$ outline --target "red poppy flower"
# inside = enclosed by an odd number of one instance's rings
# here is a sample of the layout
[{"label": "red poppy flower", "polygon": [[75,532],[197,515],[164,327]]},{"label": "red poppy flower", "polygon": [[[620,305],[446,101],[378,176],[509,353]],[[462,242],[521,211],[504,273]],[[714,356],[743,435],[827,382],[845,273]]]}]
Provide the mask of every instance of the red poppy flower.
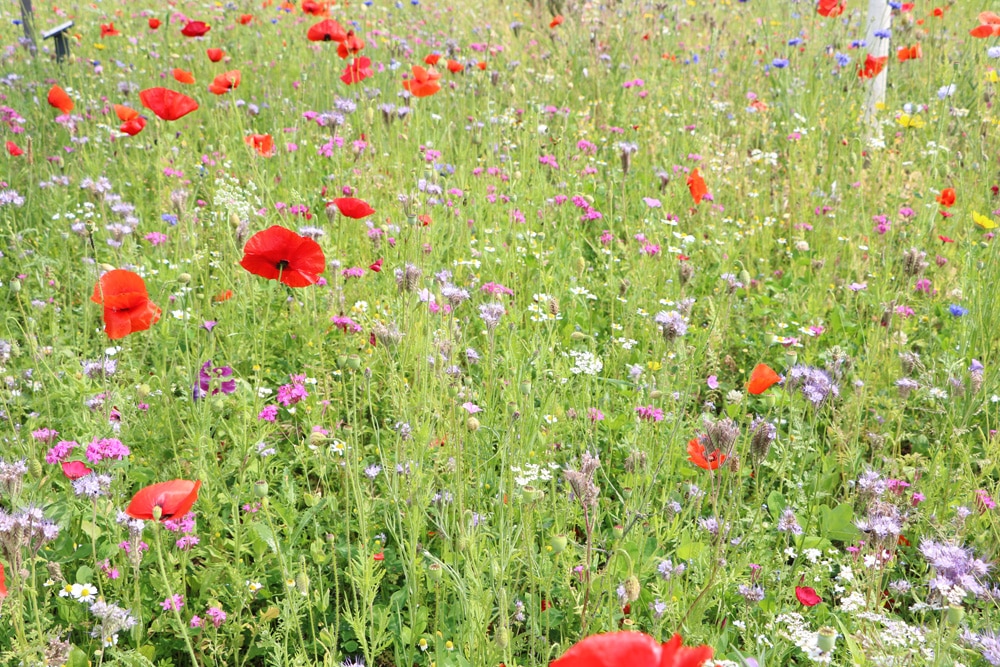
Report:
[{"label": "red poppy flower", "polygon": [[251,134],[244,138],[245,143],[252,148],[259,154],[264,157],[271,157],[274,153],[273,139],[270,134]]},{"label": "red poppy flower", "polygon": [[163,120],[171,121],[176,120],[198,109],[198,103],[193,99],[181,93],[165,88],[151,88],[140,91],[139,97],[143,105]]},{"label": "red poppy flower", "polygon": [[904,47],[898,50],[897,55],[898,61],[902,63],[908,60],[918,59],[922,58],[922,48],[920,44],[916,44],[909,47]]},{"label": "red poppy flower", "polygon": [[126,515],[136,519],[158,521],[182,517],[188,513],[197,499],[201,481],[173,480],[147,486],[136,493],[126,509]]},{"label": "red poppy flower", "polygon": [[341,214],[349,218],[356,219],[362,219],[375,213],[375,211],[368,203],[363,200],[351,197],[333,199],[333,203],[338,209]]},{"label": "red poppy flower", "polygon": [[129,135],[134,136],[141,132],[145,127],[147,123],[146,119],[138,116],[122,123],[119,128],[119,131]]},{"label": "red poppy flower", "polygon": [[692,438],[687,445],[687,451],[689,455],[689,461],[701,468],[708,470],[716,470],[726,461],[727,455],[718,450],[713,451],[706,459],[705,452],[705,446],[696,438]]},{"label": "red poppy flower", "polygon": [[485,71],[487,68],[487,63],[484,61],[479,61],[478,63],[477,61],[477,66],[480,70]]},{"label": "red poppy flower", "polygon": [[113,22],[109,24],[101,24],[101,38],[109,36],[120,36],[121,33],[115,29]]},{"label": "red poppy flower", "polygon": [[975,38],[984,38],[1000,36],[1000,25],[992,24],[982,24],[970,31],[970,35]]},{"label": "red poppy flower", "polygon": [[713,656],[713,650],[710,646],[687,647],[682,646],[682,637],[675,633],[669,642],[662,644],[654,638],[643,633],[628,631],[622,631],[590,636],[577,643],[558,659],[551,663],[551,667],[700,667]]},{"label": "red poppy flower", "polygon": [[301,7],[303,12],[314,16],[322,16],[327,12],[326,7],[322,4],[315,2],[315,0],[304,0]]},{"label": "red poppy flower", "polygon": [[211,62],[218,62],[224,58],[225,54],[225,50],[218,48],[210,48],[206,50],[206,53]]},{"label": "red poppy flower", "polygon": [[430,66],[435,66],[441,57],[441,54],[433,53],[426,56],[424,60],[424,63]]},{"label": "red poppy flower", "polygon": [[449,72],[453,73],[458,73],[464,71],[464,66],[460,63],[454,60],[449,59],[446,66]]},{"label": "red poppy flower", "polygon": [[363,49],[365,44],[364,41],[357,37],[353,31],[348,31],[344,40],[340,42],[337,49],[337,53],[340,58],[345,59],[351,55],[355,55]]},{"label": "red poppy flower", "polygon": [[239,86],[241,82],[241,74],[239,70],[231,70],[218,75],[208,87],[209,91],[217,95],[221,95],[229,92]]},{"label": "red poppy flower", "polygon": [[48,94],[47,100],[50,105],[65,114],[71,113],[75,106],[73,101],[63,89],[57,85],[53,85]]},{"label": "red poppy flower", "polygon": [[149,18],[148,25],[151,30],[156,30],[161,26],[161,21],[155,17],[153,18]]},{"label": "red poppy flower", "polygon": [[172,75],[174,79],[183,84],[191,84],[195,83],[195,78],[191,72],[178,68],[174,68],[172,71]]},{"label": "red poppy flower", "polygon": [[936,199],[938,203],[947,208],[949,208],[955,204],[957,198],[957,194],[954,188],[949,188],[943,189]]},{"label": "red poppy flower", "polygon": [[211,27],[202,21],[190,21],[185,25],[181,31],[181,34],[188,37],[199,37],[204,35],[211,30]]},{"label": "red poppy flower", "polygon": [[61,466],[64,476],[71,480],[75,480],[92,473],[94,471],[88,467],[81,461],[68,461],[62,463]]},{"label": "red poppy flower", "polygon": [[345,84],[350,85],[363,81],[367,78],[371,77],[374,73],[371,67],[371,60],[367,57],[355,58],[352,63],[348,64],[340,78]]},{"label": "red poppy flower", "polygon": [[439,82],[440,74],[432,69],[429,70],[417,65],[412,65],[412,78],[403,81],[403,87],[415,97],[420,98],[429,96],[434,94],[440,90],[441,86]]},{"label": "red poppy flower", "polygon": [[252,236],[245,245],[241,266],[251,273],[272,280],[278,280],[290,287],[304,287],[315,284],[325,269],[325,257],[318,243],[312,239],[300,235],[286,228],[275,225]]},{"label": "red poppy flower", "polygon": [[938,237],[941,242],[946,243],[953,243],[956,242],[952,239],[948,237],[943,235],[939,235]]},{"label": "red poppy flower", "polygon": [[813,588],[809,587],[801,587],[797,586],[795,589],[795,595],[799,602],[805,606],[810,607],[814,606],[820,603],[822,600]]},{"label": "red poppy flower", "polygon": [[317,41],[330,42],[328,41],[343,42],[347,37],[347,33],[337,21],[332,19],[326,19],[308,28],[307,38],[311,41]]},{"label": "red poppy flower", "polygon": [[238,18],[240,25],[247,25],[253,21],[253,15],[249,14],[243,14]]},{"label": "red poppy flower", "polygon": [[862,79],[869,79],[877,77],[883,70],[888,60],[888,56],[876,57],[869,53],[867,55],[863,65],[859,66],[858,77]]},{"label": "red poppy flower", "polygon": [[751,374],[751,377],[747,387],[749,393],[755,395],[759,395],[781,380],[778,374],[765,364],[761,363],[756,365]]},{"label": "red poppy flower", "polygon": [[380,552],[373,555],[373,560],[379,562],[384,561],[384,552]]},{"label": "red poppy flower", "polygon": [[151,325],[159,320],[161,310],[149,298],[145,283],[139,275],[127,270],[116,269],[103,274],[95,285],[91,300],[104,306],[103,316],[106,334],[112,339],[122,338],[132,333],[149,329]]},{"label": "red poppy flower", "polygon": [[560,25],[564,22],[564,17],[561,15],[556,15],[550,22],[549,26],[551,30]]},{"label": "red poppy flower", "polygon": [[817,13],[822,16],[827,17],[836,17],[841,15],[845,9],[845,4],[844,0],[819,0],[817,7]]},{"label": "red poppy flower", "polygon": [[691,172],[688,177],[686,182],[692,197],[696,206],[701,203],[704,197],[709,192],[706,184],[703,178],[700,174],[698,168],[694,168]]},{"label": "red poppy flower", "polygon": [[25,152],[13,141],[6,141],[6,148],[9,154],[13,157],[17,157],[23,154]]},{"label": "red poppy flower", "polygon": [[212,297],[212,302],[217,304],[227,301],[232,298],[233,294],[233,290],[226,290]]},{"label": "red poppy flower", "polygon": [[383,263],[383,258],[379,258],[378,260],[369,266],[369,269],[374,272],[381,272],[382,267]]},{"label": "red poppy flower", "polygon": [[138,111],[126,106],[115,104],[114,103],[113,108],[118,118],[123,122],[131,120],[139,116]]},{"label": "red poppy flower", "polygon": [[8,594],[8,592],[5,583],[5,572],[4,567],[2,563],[0,563],[0,599],[5,598]]},{"label": "red poppy flower", "polygon": [[427,227],[432,224],[432,217],[428,214],[423,214],[417,217],[418,220],[421,224],[421,226]]}]

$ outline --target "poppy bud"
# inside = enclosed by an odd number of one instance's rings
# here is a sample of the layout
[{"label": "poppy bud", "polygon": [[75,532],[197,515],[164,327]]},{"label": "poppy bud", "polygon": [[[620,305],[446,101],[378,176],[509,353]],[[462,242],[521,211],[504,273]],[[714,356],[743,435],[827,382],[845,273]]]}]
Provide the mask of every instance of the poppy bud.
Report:
[{"label": "poppy bud", "polygon": [[310,580],[307,573],[303,572],[299,572],[295,577],[295,587],[301,596],[308,596]]},{"label": "poppy bud", "polygon": [[436,583],[440,583],[443,578],[443,573],[442,566],[437,563],[431,563],[428,567],[427,571],[427,575],[430,580]]},{"label": "poppy bud", "polygon": [[338,368],[343,369],[347,364],[347,355],[338,355],[336,359],[336,364]]},{"label": "poppy bud", "polygon": [[568,543],[567,535],[561,534],[559,535],[552,535],[549,539],[549,545],[553,554],[558,554],[565,550]]},{"label": "poppy bud", "polygon": [[825,626],[818,629],[817,646],[823,653],[829,653],[834,650],[838,634],[835,629],[829,626]]},{"label": "poppy bud", "polygon": [[959,605],[950,605],[946,611],[946,621],[949,626],[954,627],[958,627],[965,615],[964,608]]},{"label": "poppy bud", "polygon": [[263,480],[254,483],[253,492],[256,498],[267,498],[269,490],[269,486],[267,482]]},{"label": "poppy bud", "polygon": [[455,541],[455,551],[462,552],[466,551],[469,545],[469,538],[464,535],[459,535]]},{"label": "poppy bud", "polygon": [[9,288],[12,293],[16,294],[20,292],[22,287],[21,281],[16,278],[11,280]]},{"label": "poppy bud", "polygon": [[36,459],[32,459],[28,465],[29,469],[29,476],[36,478],[40,478],[42,475],[42,467],[40,462]]},{"label": "poppy bud", "polygon": [[641,586],[638,578],[634,575],[630,575],[624,583],[626,597],[629,602],[632,602],[637,600],[641,591]]},{"label": "poppy bud", "polygon": [[530,395],[532,390],[532,385],[530,381],[524,381],[520,383],[519,391],[523,395]]},{"label": "poppy bud", "polygon": [[188,273],[182,273],[177,276],[177,281],[182,284],[187,284],[191,282],[192,276]]},{"label": "poppy bud", "polygon": [[587,335],[580,331],[573,331],[570,336],[571,339],[575,341],[580,341],[586,339]]},{"label": "poppy bud", "polygon": [[506,648],[509,644],[510,640],[510,634],[509,629],[503,627],[498,629],[495,635],[495,641],[498,647],[502,649]]},{"label": "poppy bud", "polygon": [[314,445],[318,445],[323,444],[326,440],[326,436],[322,432],[318,431],[312,431],[309,436],[310,444]]},{"label": "poppy bud", "polygon": [[140,398],[144,398],[150,395],[151,391],[151,387],[148,384],[144,383],[137,386],[137,394]]},{"label": "poppy bud", "polygon": [[650,392],[650,399],[655,400],[656,400],[662,397],[662,391],[658,390],[654,390]]},{"label": "poppy bud", "polygon": [[107,272],[115,270],[115,267],[109,264],[103,263],[99,265],[99,267],[103,272]]},{"label": "poppy bud", "polygon": [[231,212],[229,218],[230,224],[234,229],[240,227],[241,221],[235,212]]},{"label": "poppy bud", "polygon": [[222,412],[225,408],[225,401],[220,397],[215,397],[211,403],[211,407],[214,412]]},{"label": "poppy bud", "polygon": [[530,485],[523,486],[523,496],[526,501],[531,502],[536,502],[542,500],[545,494],[543,490]]},{"label": "poppy bud", "polygon": [[470,432],[476,432],[480,427],[480,422],[474,417],[470,416],[467,420],[466,424],[467,428]]},{"label": "poppy bud", "polygon": [[361,361],[359,355],[349,355],[347,359],[347,366],[349,369],[357,371],[361,368]]}]

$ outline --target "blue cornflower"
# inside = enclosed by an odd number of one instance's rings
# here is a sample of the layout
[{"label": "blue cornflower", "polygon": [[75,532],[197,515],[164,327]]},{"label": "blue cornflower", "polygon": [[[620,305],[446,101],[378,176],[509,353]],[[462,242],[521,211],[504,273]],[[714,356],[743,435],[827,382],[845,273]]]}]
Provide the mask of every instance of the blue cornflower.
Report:
[{"label": "blue cornflower", "polygon": [[887,39],[891,37],[891,29],[884,29],[882,30],[876,30],[874,33],[874,37],[882,39]]},{"label": "blue cornflower", "polygon": [[949,311],[952,316],[956,317],[962,317],[968,313],[967,309],[957,304],[951,304],[949,307]]},{"label": "blue cornflower", "polygon": [[855,40],[851,42],[850,47],[852,49],[857,49],[864,48],[868,45],[865,40]]},{"label": "blue cornflower", "polygon": [[772,66],[776,68],[781,69],[788,67],[790,61],[786,58],[775,58],[772,62]]},{"label": "blue cornflower", "polygon": [[837,52],[834,57],[835,60],[839,67],[843,68],[847,66],[851,62],[851,58],[847,55],[839,52]]},{"label": "blue cornflower", "polygon": [[801,45],[803,41],[800,37],[796,37],[789,40],[788,43],[789,46],[796,46]]}]

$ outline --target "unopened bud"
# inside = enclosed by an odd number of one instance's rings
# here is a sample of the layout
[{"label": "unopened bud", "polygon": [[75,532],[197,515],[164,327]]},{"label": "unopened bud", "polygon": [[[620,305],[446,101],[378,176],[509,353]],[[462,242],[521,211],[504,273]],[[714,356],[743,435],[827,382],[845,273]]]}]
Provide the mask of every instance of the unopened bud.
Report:
[{"label": "unopened bud", "polygon": [[310,581],[307,572],[299,572],[295,577],[295,589],[303,596],[308,596]]},{"label": "unopened bud", "polygon": [[634,575],[630,575],[624,583],[626,597],[629,602],[633,602],[637,600],[641,591],[641,586],[638,578]]},{"label": "unopened bud", "polygon": [[187,284],[191,282],[192,278],[190,274],[185,272],[178,275],[177,280],[180,284]]},{"label": "unopened bud", "polygon": [[480,427],[480,423],[478,419],[470,415],[466,422],[467,429],[471,432],[477,431]]}]

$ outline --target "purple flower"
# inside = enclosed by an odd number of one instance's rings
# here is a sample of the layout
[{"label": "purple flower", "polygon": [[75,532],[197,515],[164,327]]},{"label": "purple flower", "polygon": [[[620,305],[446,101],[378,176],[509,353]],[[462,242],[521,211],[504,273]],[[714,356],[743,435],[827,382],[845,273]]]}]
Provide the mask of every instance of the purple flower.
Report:
[{"label": "purple flower", "polygon": [[[227,366],[213,367],[210,359],[202,365],[199,374],[199,380],[193,390],[193,399],[197,401],[209,395],[215,395],[219,393],[230,394],[236,392],[236,381],[232,379],[225,379],[232,377],[233,369]],[[216,387],[212,388],[213,380],[220,381]]]},{"label": "purple flower", "polygon": [[637,406],[635,410],[640,420],[656,422],[663,421],[664,417],[663,409],[649,405],[647,406]]},{"label": "purple flower", "polygon": [[184,605],[184,600],[182,595],[178,594],[175,594],[167,598],[162,602],[160,604],[161,608],[166,611],[173,610],[180,610]]},{"label": "purple flower", "polygon": [[92,463],[97,463],[106,459],[112,459],[121,460],[130,455],[130,449],[119,440],[114,438],[109,438],[105,439],[94,439],[88,446],[86,450],[86,457]]}]

